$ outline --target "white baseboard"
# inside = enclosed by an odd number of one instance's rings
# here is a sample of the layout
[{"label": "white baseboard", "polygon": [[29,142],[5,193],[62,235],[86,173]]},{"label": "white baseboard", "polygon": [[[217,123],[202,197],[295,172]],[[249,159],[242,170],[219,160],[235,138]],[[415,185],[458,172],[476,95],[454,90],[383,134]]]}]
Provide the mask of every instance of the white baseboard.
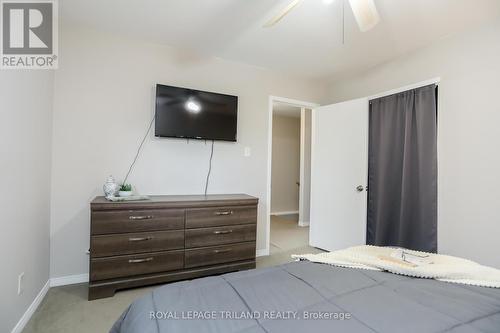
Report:
[{"label": "white baseboard", "polygon": [[88,274],[81,274],[77,275],[58,277],[49,279],[38,294],[16,325],[12,330],[11,333],[21,333],[45,297],[48,291],[52,287],[89,282],[88,281]]},{"label": "white baseboard", "polygon": [[12,329],[11,333],[21,333],[30,319],[37,309],[45,297],[50,287],[50,280],[46,282],[46,283],[42,288],[31,304],[25,312],[14,328]]},{"label": "white baseboard", "polygon": [[261,249],[256,251],[256,256],[259,257],[264,256],[268,256],[270,252],[269,249],[270,248],[264,248],[266,249]]},{"label": "white baseboard", "polygon": [[50,281],[50,287],[54,287],[61,286],[70,285],[74,284],[85,283],[89,281],[89,275],[87,274],[81,274],[77,275],[74,275],[66,276],[51,278]]},{"label": "white baseboard", "polygon": [[299,214],[299,211],[284,211],[280,212],[272,212],[271,215],[281,216],[282,215],[288,215]]}]

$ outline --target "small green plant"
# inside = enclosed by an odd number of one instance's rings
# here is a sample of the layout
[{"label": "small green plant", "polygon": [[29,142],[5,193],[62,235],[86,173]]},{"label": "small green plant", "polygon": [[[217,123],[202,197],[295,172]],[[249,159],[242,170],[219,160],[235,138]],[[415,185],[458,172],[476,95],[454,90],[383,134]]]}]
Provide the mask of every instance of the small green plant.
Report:
[{"label": "small green plant", "polygon": [[123,184],[121,185],[119,190],[122,191],[128,191],[126,192],[132,191],[132,185],[130,184]]}]

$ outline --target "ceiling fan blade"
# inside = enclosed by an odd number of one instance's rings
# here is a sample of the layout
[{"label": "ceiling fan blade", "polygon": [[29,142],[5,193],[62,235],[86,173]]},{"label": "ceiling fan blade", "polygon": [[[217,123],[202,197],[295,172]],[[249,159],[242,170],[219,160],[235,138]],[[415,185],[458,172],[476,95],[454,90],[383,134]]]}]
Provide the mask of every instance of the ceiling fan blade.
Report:
[{"label": "ceiling fan blade", "polygon": [[364,32],[368,31],[375,27],[380,21],[380,17],[375,4],[373,0],[349,0],[350,5],[354,14],[356,20],[361,31]]},{"label": "ceiling fan blade", "polygon": [[271,27],[278,23],[281,20],[294,8],[301,2],[304,0],[294,0],[286,6],[283,10],[269,21],[262,27],[266,28]]}]

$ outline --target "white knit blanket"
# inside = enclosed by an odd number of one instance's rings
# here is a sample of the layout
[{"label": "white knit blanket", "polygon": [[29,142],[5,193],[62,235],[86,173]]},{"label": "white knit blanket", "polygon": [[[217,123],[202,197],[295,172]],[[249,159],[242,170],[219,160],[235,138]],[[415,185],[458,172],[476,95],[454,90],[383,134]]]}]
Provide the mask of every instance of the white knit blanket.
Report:
[{"label": "white knit blanket", "polygon": [[500,288],[500,270],[493,268],[481,265],[472,261],[456,257],[415,251],[403,250],[409,257],[413,255],[427,258],[421,262],[417,262],[413,261],[409,262],[401,258],[401,249],[363,245],[332,252],[328,252],[316,254],[292,255],[295,259],[328,264],[341,267],[373,270],[380,271],[386,271],[397,274],[420,278],[427,278],[447,282],[486,287],[496,288]]}]

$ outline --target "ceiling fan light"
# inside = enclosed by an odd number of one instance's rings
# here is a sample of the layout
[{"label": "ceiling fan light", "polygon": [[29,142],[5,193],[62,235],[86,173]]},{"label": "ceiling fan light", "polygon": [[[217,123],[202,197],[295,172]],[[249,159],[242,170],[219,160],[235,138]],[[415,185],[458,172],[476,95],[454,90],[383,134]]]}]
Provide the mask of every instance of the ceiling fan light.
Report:
[{"label": "ceiling fan light", "polygon": [[380,21],[380,17],[375,4],[373,0],[349,0],[355,18],[361,31],[364,32],[368,31],[375,27]]}]

